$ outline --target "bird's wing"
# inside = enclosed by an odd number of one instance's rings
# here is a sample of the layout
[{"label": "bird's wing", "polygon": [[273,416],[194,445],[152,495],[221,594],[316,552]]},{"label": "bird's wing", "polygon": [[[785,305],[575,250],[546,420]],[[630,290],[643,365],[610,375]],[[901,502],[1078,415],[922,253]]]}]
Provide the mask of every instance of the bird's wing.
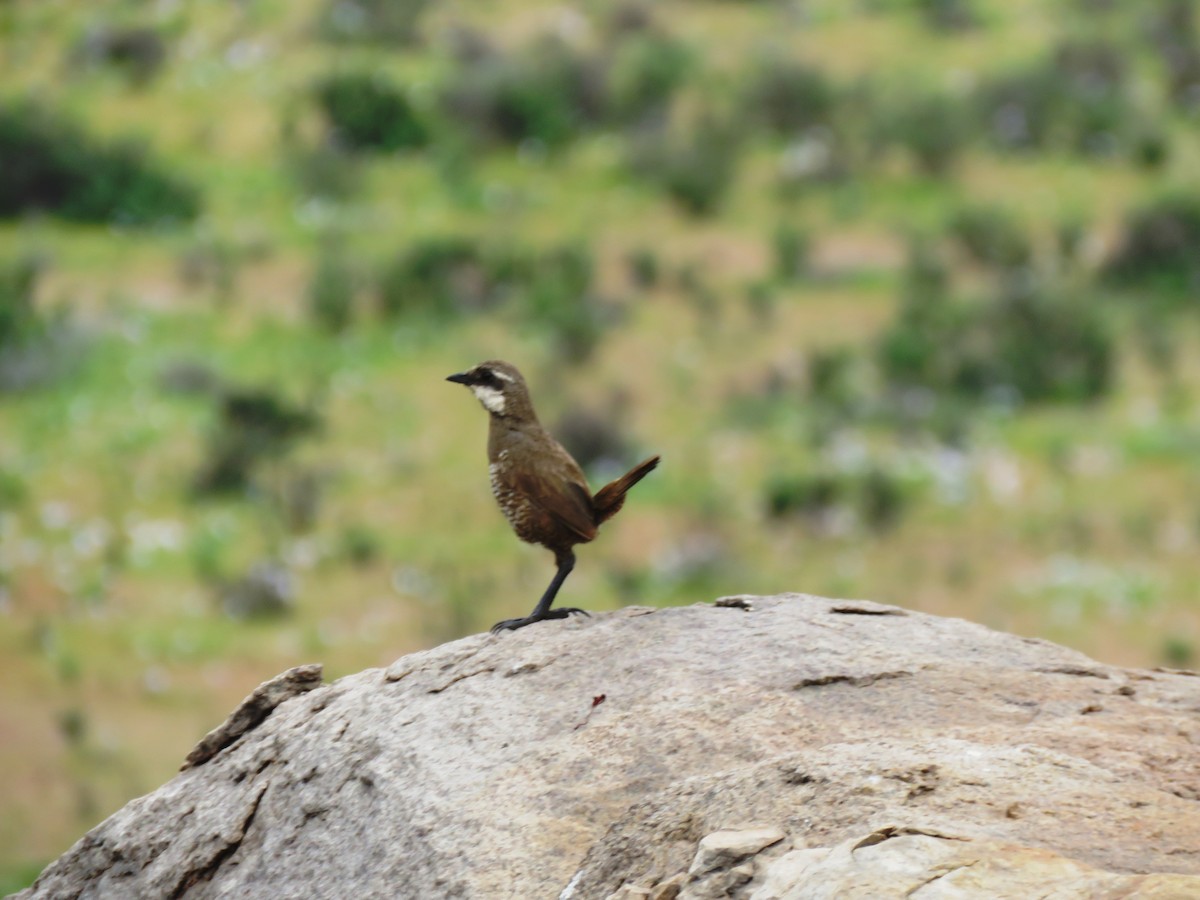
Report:
[{"label": "bird's wing", "polygon": [[544,468],[534,472],[524,472],[515,476],[517,489],[544,514],[576,536],[579,543],[591,541],[597,533],[589,492],[566,471],[558,471],[559,466],[553,466],[548,470]]}]

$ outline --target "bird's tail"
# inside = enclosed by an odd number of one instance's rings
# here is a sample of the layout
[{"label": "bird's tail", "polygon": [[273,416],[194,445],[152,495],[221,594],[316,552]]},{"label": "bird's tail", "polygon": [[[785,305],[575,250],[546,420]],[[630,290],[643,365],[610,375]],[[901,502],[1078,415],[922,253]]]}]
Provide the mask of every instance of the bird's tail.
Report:
[{"label": "bird's tail", "polygon": [[657,455],[640,463],[624,475],[606,485],[597,492],[592,500],[596,524],[599,525],[617,513],[623,505],[627,491],[643,478],[658,465],[661,457]]}]

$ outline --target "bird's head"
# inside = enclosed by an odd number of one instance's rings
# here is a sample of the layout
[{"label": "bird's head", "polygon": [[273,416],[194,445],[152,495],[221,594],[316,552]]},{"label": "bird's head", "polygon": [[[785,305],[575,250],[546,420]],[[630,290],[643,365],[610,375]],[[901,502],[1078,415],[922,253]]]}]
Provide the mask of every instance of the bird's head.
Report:
[{"label": "bird's head", "polygon": [[470,388],[480,402],[493,416],[527,418],[534,418],[533,411],[526,384],[520,372],[512,365],[503,361],[491,360],[479,364],[467,371],[449,376],[445,380],[465,385]]}]

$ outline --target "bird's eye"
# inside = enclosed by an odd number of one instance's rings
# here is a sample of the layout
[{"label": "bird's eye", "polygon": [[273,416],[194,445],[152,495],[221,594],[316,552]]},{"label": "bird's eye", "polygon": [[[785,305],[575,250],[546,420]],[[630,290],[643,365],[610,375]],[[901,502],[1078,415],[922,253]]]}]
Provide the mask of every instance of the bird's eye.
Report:
[{"label": "bird's eye", "polygon": [[488,386],[495,387],[499,386],[499,380],[493,371],[487,368],[478,370],[477,376],[480,383]]}]

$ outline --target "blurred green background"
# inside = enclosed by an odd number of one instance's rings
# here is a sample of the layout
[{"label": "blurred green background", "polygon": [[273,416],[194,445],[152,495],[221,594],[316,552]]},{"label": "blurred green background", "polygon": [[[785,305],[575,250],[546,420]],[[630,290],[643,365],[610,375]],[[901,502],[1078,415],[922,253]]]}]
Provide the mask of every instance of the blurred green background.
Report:
[{"label": "blurred green background", "polygon": [[496,356],[524,369],[543,419],[599,482],[653,451],[665,460],[581,559],[561,599],[591,609],[701,602],[725,593],[797,591],[872,598],[1063,642],[1111,663],[1188,667],[1196,657],[1200,527],[1197,302],[1200,280],[1200,32],[1192,0],[689,0],[580,0],[245,0],[225,2],[0,2],[0,889],[16,889],[102,817],[168,778],[194,742],[260,681],[293,664],[322,660],[333,678],[528,612],[552,574],[551,555],[514,539],[487,490],[485,412],[443,376]]}]

